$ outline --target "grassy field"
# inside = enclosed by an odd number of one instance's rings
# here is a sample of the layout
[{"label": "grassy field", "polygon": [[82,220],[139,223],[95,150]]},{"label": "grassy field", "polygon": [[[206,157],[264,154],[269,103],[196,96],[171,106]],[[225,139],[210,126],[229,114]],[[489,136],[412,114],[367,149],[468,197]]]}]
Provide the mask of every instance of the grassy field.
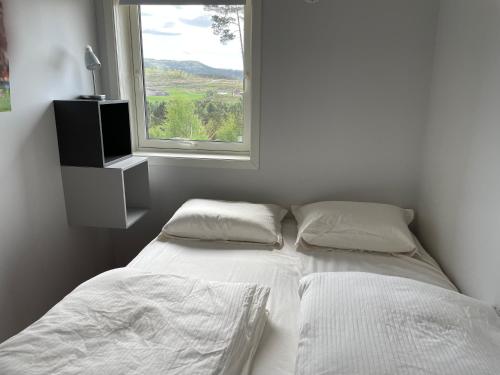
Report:
[{"label": "grassy field", "polygon": [[167,102],[175,98],[186,100],[196,101],[202,99],[206,94],[202,92],[196,92],[183,89],[170,88],[167,90],[168,96],[147,96],[148,101],[153,102],[161,102],[163,101]]},{"label": "grassy field", "polygon": [[176,70],[169,68],[147,67],[145,73],[146,96],[148,108],[148,136],[152,139],[186,139],[203,141],[208,140],[230,142],[241,142],[243,125],[243,103],[242,99],[243,83],[241,78],[232,78],[220,75],[193,74],[184,70]]},{"label": "grassy field", "polygon": [[145,79],[147,90],[147,98],[149,102],[158,102],[163,101],[168,102],[175,98],[196,101],[203,99],[209,92],[213,92],[219,101],[227,103],[236,103],[241,100],[241,93],[243,90],[243,85],[241,80],[208,77],[195,75],[180,71],[151,68],[146,68],[145,73]]},{"label": "grassy field", "polygon": [[0,90],[0,112],[10,111],[11,110],[10,93],[9,91],[5,90]]}]

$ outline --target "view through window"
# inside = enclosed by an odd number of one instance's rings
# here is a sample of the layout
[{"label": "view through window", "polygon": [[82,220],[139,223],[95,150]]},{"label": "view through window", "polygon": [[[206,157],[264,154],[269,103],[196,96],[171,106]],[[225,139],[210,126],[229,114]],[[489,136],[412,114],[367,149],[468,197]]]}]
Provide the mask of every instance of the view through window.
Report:
[{"label": "view through window", "polygon": [[244,6],[234,5],[150,5],[141,7],[141,20],[147,128],[148,139],[171,140],[183,140],[242,143],[244,134],[244,107],[243,103],[244,85],[243,67],[244,63]]}]

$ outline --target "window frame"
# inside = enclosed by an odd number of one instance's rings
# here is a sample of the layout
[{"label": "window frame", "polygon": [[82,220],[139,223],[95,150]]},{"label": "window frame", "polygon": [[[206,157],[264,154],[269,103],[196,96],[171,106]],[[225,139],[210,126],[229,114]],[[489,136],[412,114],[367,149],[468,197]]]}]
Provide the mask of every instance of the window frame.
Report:
[{"label": "window frame", "polygon": [[178,160],[191,158],[199,160],[201,156],[217,155],[216,160],[220,160],[220,155],[227,156],[235,155],[235,160],[241,163],[243,157],[252,162],[251,167],[258,168],[258,140],[260,121],[260,17],[255,16],[261,12],[260,0],[247,0],[245,7],[244,61],[244,80],[245,90],[243,100],[244,120],[243,143],[237,143],[212,141],[166,140],[151,139],[147,137],[146,103],[142,47],[142,33],[140,13],[140,6],[136,5],[125,6],[128,10],[128,24],[124,34],[129,36],[130,49],[128,51],[133,85],[129,89],[130,93],[129,97],[132,107],[132,131],[135,153],[142,155],[150,154],[157,156],[163,155],[173,157]]}]

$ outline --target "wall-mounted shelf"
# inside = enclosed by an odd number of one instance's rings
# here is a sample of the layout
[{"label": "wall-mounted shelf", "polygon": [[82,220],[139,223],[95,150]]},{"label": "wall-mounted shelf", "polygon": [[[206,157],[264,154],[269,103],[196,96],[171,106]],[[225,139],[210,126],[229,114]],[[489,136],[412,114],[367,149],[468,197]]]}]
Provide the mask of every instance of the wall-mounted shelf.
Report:
[{"label": "wall-mounted shelf", "polygon": [[61,165],[70,166],[105,167],[132,154],[130,129],[129,110],[128,101],[114,100],[99,101],[93,100],[68,100],[64,101],[54,101],[60,159]]},{"label": "wall-mounted shelf", "polygon": [[133,157],[131,153],[131,140],[128,102],[119,100],[96,101],[92,100],[67,100],[54,102],[58,140],[67,215],[69,225],[125,229],[130,227],[146,214],[150,206],[149,177],[147,158]]},{"label": "wall-mounted shelf", "polygon": [[109,165],[103,168],[62,166],[62,174],[68,221],[70,225],[126,229],[133,225],[147,213],[150,207],[149,178],[147,159],[140,157],[132,157]]}]

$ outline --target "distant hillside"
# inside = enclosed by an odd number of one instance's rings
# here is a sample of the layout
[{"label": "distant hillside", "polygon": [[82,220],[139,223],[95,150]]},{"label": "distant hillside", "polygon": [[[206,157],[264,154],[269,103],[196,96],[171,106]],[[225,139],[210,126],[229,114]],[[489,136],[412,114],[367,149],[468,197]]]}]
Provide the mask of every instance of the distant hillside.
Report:
[{"label": "distant hillside", "polygon": [[183,61],[163,60],[145,59],[144,64],[145,68],[155,68],[169,70],[177,70],[196,75],[209,77],[230,79],[239,80],[243,80],[243,72],[238,70],[222,69],[214,68],[201,63],[197,61]]}]

